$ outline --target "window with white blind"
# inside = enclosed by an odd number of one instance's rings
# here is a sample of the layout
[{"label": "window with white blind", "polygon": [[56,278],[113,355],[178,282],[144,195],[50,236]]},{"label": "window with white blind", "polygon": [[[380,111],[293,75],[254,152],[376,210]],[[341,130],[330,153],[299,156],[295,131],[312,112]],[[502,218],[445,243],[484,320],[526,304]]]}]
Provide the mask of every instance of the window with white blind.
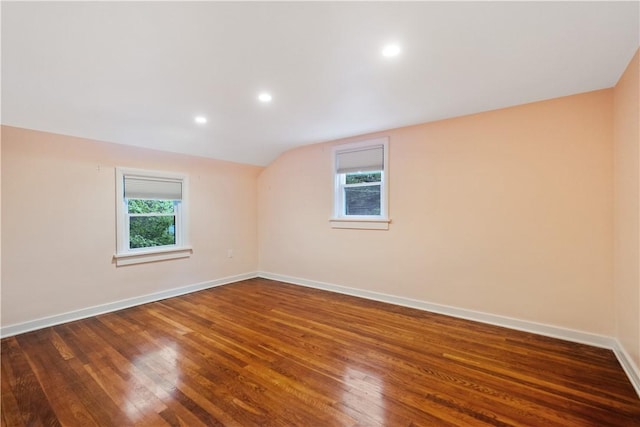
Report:
[{"label": "window with white blind", "polygon": [[334,168],[334,210],[331,225],[335,228],[388,229],[389,220],[388,215],[388,138],[381,138],[370,140],[336,146],[333,150]]},{"label": "window with white blind", "polygon": [[115,258],[117,266],[158,261],[191,256],[191,249],[187,243],[187,221],[186,208],[188,179],[186,175],[177,173],[120,168],[116,168],[117,236],[117,248]]}]

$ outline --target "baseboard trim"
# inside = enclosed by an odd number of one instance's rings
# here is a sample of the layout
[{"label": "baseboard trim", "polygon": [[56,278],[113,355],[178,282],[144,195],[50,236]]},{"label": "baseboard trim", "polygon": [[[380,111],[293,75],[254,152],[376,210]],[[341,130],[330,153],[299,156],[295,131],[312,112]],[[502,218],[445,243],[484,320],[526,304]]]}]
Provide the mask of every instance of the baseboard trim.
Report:
[{"label": "baseboard trim", "polygon": [[363,298],[422,310],[426,311],[503,327],[588,345],[608,349],[613,351],[640,398],[640,375],[631,358],[621,345],[615,338],[566,328],[471,310],[376,292],[279,274],[260,271],[258,277],[289,283]]},{"label": "baseboard trim", "polygon": [[256,272],[251,272],[194,284],[136,297],[90,307],[21,323],[0,327],[0,338],[10,337],[15,335],[65,323],[140,305],[207,289],[257,277]]},{"label": "baseboard trim", "polygon": [[612,349],[622,367],[634,388],[640,398],[640,372],[637,367],[633,362],[631,356],[627,352],[622,345],[618,340],[614,339],[614,347]]},{"label": "baseboard trim", "polygon": [[460,308],[382,293],[337,285],[267,272],[259,272],[257,276],[265,278],[349,295],[398,305],[451,316],[484,323],[561,339],[595,346],[603,348],[613,349],[613,339],[609,337],[523,320]]}]

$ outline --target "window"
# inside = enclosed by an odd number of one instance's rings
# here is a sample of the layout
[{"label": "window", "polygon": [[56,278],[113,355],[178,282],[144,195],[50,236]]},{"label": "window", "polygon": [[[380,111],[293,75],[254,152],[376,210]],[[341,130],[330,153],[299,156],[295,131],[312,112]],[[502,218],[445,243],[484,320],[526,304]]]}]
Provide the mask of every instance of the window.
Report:
[{"label": "window", "polygon": [[389,220],[387,203],[388,199],[387,189],[388,185],[388,137],[373,140],[341,145],[334,147],[334,214],[330,221],[333,228],[388,229]]},{"label": "window", "polygon": [[190,256],[191,250],[187,244],[186,198],[187,180],[186,175],[176,173],[117,168],[116,173],[117,207],[117,249],[115,257],[117,266],[187,257]]}]

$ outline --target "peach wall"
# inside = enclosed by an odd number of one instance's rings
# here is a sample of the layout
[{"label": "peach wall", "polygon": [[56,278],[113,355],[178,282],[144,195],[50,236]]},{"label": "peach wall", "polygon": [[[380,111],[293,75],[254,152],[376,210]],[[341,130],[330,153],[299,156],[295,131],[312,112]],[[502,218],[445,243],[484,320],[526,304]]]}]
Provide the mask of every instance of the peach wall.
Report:
[{"label": "peach wall", "polygon": [[614,192],[615,196],[614,237],[614,264],[616,337],[635,364],[636,370],[640,373],[640,157],[640,81],[639,55],[637,52],[614,89]]},{"label": "peach wall", "polygon": [[[578,95],[316,145],[302,147],[286,152],[260,174],[258,187],[260,271],[395,295],[609,336],[613,334],[612,253],[613,201],[612,184],[612,89]],[[379,136],[389,136],[390,200],[391,227],[388,231],[331,229],[328,223],[332,208],[331,148],[334,144]]]},{"label": "peach wall", "polygon": [[[255,272],[257,264],[256,178],[262,168],[94,141],[4,126],[2,133],[2,327],[48,316],[244,273]],[[112,260],[115,250],[115,166],[185,172],[190,176],[190,238],[194,253],[190,258],[116,268]],[[233,259],[226,258],[229,247],[235,251]]]},{"label": "peach wall", "polygon": [[[1,152],[2,154],[2,136],[0,131],[0,242],[2,241],[2,226],[1,228],[2,220],[2,208],[1,210],[2,202],[2,197],[1,193],[2,185],[2,175],[1,171],[2,159]],[[0,319],[2,318],[2,246],[0,243]]]}]

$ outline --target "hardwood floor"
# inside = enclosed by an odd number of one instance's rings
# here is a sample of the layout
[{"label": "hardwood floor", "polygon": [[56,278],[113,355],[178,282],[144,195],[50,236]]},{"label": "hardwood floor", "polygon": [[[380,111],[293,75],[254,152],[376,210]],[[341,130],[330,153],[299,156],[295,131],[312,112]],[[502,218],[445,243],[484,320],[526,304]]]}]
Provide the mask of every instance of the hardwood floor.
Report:
[{"label": "hardwood floor", "polygon": [[640,401],[611,351],[415,310],[261,279],[254,279],[3,339],[2,343],[1,376],[2,426],[313,426],[640,426]]}]

